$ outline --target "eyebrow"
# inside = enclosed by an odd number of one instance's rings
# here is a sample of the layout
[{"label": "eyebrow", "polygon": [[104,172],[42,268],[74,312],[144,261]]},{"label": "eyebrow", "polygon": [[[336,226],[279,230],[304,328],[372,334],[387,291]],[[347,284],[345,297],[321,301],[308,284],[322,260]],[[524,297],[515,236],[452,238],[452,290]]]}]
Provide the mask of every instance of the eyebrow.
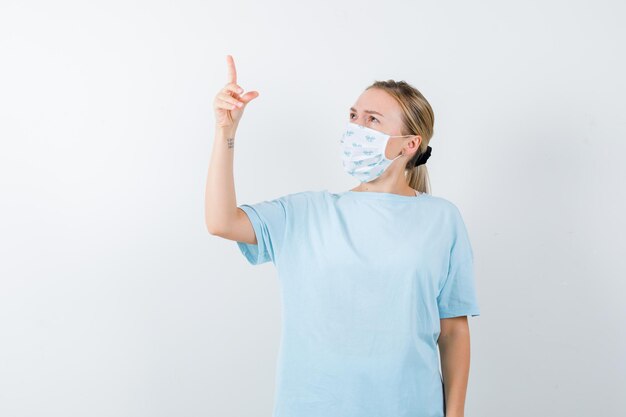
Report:
[{"label": "eyebrow", "polygon": [[[376,114],[382,117],[384,117],[385,116],[380,113],[375,111],[369,110],[365,110],[362,112],[367,113]],[[357,111],[355,108],[351,107],[350,110],[354,112],[358,112]]]}]

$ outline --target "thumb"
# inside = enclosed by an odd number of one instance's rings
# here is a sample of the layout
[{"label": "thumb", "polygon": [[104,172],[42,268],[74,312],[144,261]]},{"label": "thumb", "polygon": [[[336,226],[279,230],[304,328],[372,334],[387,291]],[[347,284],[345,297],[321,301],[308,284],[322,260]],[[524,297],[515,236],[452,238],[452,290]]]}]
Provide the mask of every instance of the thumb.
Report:
[{"label": "thumb", "polygon": [[257,91],[250,91],[240,97],[240,100],[247,104],[248,103],[255,98],[259,96],[259,92]]}]

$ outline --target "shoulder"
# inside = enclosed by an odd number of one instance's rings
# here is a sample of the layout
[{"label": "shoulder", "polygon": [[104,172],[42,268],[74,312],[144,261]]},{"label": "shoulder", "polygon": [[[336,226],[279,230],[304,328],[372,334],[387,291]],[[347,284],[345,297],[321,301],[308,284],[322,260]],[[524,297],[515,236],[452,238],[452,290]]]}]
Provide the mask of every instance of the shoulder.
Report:
[{"label": "shoulder", "polygon": [[287,201],[296,202],[300,202],[304,201],[317,199],[322,197],[325,191],[300,191],[298,192],[294,192],[286,194],[280,197]]},{"label": "shoulder", "polygon": [[430,194],[422,194],[419,198],[426,202],[430,206],[442,212],[450,214],[460,213],[460,211],[456,204],[452,201],[444,197],[434,195]]},{"label": "shoulder", "polygon": [[291,208],[299,208],[305,206],[309,206],[314,203],[323,201],[325,198],[325,190],[320,191],[301,191],[284,194],[272,200],[272,201],[280,203]]},{"label": "shoulder", "polygon": [[459,207],[455,203],[450,200],[443,197],[438,196],[428,195],[428,198],[435,204],[443,210],[447,211],[448,213],[455,214],[460,214]]},{"label": "shoulder", "polygon": [[425,196],[432,211],[435,216],[433,217],[438,219],[442,226],[451,228],[453,230],[464,224],[462,212],[457,204],[449,199],[438,196],[429,195]]},{"label": "shoulder", "polygon": [[311,190],[295,192],[286,194],[279,198],[279,199],[283,205],[293,212],[297,212],[301,214],[308,211],[322,213],[333,207],[336,207],[339,201],[345,193],[341,192],[337,193],[331,192],[327,189],[320,190]]}]

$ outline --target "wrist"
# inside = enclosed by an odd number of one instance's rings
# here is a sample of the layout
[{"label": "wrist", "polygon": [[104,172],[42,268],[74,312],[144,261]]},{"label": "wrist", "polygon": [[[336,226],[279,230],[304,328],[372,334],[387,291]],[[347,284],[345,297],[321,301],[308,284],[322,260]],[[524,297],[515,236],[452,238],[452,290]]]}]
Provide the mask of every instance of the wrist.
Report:
[{"label": "wrist", "polygon": [[226,126],[218,126],[216,125],[215,129],[215,133],[218,135],[232,137],[236,134],[237,126],[238,125]]}]

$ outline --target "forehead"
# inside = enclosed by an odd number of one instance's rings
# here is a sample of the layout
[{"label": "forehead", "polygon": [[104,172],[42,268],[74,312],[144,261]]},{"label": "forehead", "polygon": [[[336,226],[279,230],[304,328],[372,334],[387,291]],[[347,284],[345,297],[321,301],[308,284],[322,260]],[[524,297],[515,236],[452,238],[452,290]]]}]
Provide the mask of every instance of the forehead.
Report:
[{"label": "forehead", "polygon": [[372,89],[365,90],[358,98],[352,107],[353,107],[359,112],[366,110],[376,111],[384,115],[385,120],[395,120],[399,119],[401,112],[401,108],[394,98],[384,91],[377,88],[370,88]]}]

